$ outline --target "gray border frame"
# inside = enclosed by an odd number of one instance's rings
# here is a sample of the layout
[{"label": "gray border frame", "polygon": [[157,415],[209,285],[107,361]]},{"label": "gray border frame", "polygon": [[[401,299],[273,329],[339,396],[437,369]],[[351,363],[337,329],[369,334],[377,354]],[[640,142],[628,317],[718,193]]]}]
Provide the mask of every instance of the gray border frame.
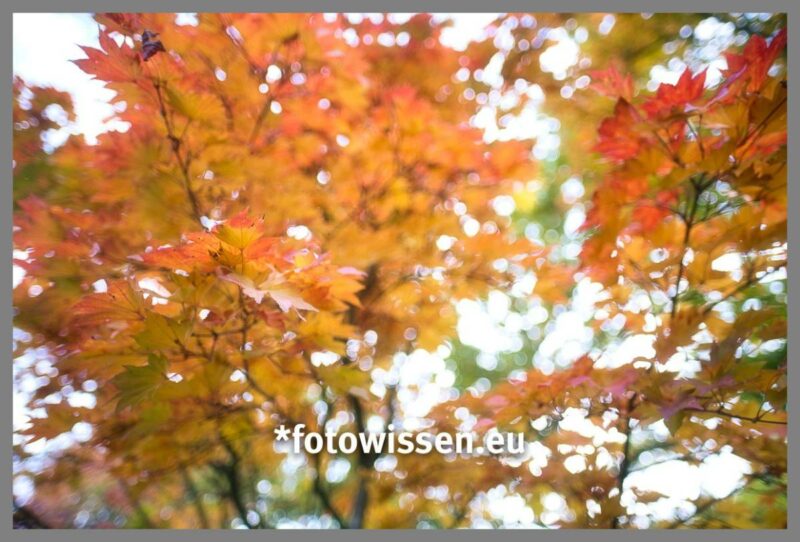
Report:
[{"label": "gray border frame", "polygon": [[[0,70],[7,78],[12,72],[12,13],[17,12],[86,12],[109,11],[168,12],[272,11],[277,12],[412,12],[416,11],[461,12],[526,11],[577,12],[585,11],[636,12],[785,12],[789,21],[789,72],[794,75],[800,67],[799,41],[793,27],[800,11],[800,2],[794,0],[604,0],[600,3],[583,0],[507,0],[490,2],[478,0],[261,0],[234,0],[226,3],[194,0],[3,0],[0,11]],[[13,541],[32,540],[60,540],[81,542],[150,540],[165,541],[216,541],[223,537],[235,540],[258,540],[347,542],[369,540],[390,540],[481,541],[487,534],[478,530],[438,531],[392,530],[327,531],[143,530],[94,531],[88,530],[13,530],[12,525],[12,456],[11,452],[13,393],[10,367],[6,366],[0,387],[0,410],[6,420],[4,429],[0,429],[0,439],[6,447],[0,483],[5,488],[0,507],[0,538]],[[490,535],[508,541],[528,541],[534,538],[548,540],[590,540],[600,542],[637,539],[654,541],[693,540],[700,537],[709,541],[751,541],[757,538],[762,542],[796,540],[800,538],[800,521],[790,510],[800,511],[798,458],[789,461],[788,530],[716,530],[650,531],[574,530],[505,530]],[[11,111],[12,89],[8,78],[1,89],[0,144],[3,170],[0,186],[0,253],[10,254],[12,250],[12,226]],[[4,286],[0,290],[0,343],[7,356],[11,352],[12,332],[12,267],[7,263],[0,270]],[[799,352],[800,328],[790,325],[800,318],[800,297],[789,296],[789,360]],[[789,243],[796,242],[800,201],[800,186],[790,180],[788,187],[790,211],[789,222]],[[800,126],[797,121],[800,96],[790,92],[788,122],[790,147],[798,141]],[[800,408],[797,401],[790,403],[789,434],[790,445],[796,441],[800,432]],[[793,265],[788,268],[789,291],[800,287],[800,268]],[[789,374],[789,388],[796,392],[800,381],[800,371],[794,367]],[[790,175],[800,171],[800,155],[789,152]]]}]

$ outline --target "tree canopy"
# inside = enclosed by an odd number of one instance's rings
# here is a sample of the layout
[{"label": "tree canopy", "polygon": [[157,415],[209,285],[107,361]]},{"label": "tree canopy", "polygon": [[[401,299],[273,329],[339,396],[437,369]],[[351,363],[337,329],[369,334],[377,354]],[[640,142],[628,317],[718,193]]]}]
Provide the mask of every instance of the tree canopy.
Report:
[{"label": "tree canopy", "polygon": [[[98,14],[99,48],[87,47],[76,65],[115,92],[114,109],[127,130],[104,132],[93,145],[77,135],[50,149],[47,135],[74,119],[70,95],[14,79],[14,265],[24,272],[13,289],[15,382],[24,391],[28,422],[15,429],[15,478],[31,487],[15,518],[40,527],[274,528],[286,526],[384,528],[497,526],[582,527],[786,527],[787,215],[786,17],[731,15],[504,14],[462,50],[446,44],[447,18],[423,14],[400,18],[309,14],[197,14],[195,24],[179,24],[174,14]],[[276,444],[273,429],[284,422],[319,430],[384,431],[390,425],[413,431],[521,431],[529,444],[525,455],[290,454]],[[745,465],[731,488],[676,500],[640,482],[662,464],[702,467],[723,456]],[[497,324],[510,343],[487,354],[462,330],[464,304],[492,312],[493,298],[503,305]],[[655,69],[676,71],[674,82],[652,83]],[[520,511],[507,522],[494,503]],[[555,333],[574,322],[573,338]]]}]

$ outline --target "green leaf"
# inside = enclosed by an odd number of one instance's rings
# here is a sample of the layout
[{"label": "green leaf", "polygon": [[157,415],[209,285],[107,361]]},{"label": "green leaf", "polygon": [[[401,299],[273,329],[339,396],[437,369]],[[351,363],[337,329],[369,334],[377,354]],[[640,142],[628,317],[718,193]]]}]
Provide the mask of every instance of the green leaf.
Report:
[{"label": "green leaf", "polygon": [[150,398],[167,380],[166,376],[167,360],[161,356],[151,355],[148,359],[148,364],[144,366],[125,366],[123,372],[114,377],[111,382],[119,389],[116,411],[118,412],[129,406],[135,406]]}]

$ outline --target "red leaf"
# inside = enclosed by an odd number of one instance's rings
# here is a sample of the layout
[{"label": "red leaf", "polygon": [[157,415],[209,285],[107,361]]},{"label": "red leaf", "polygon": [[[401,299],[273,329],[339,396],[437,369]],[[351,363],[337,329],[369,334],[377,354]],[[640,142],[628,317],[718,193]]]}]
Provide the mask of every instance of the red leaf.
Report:
[{"label": "red leaf", "polygon": [[106,292],[91,294],[81,299],[72,309],[73,325],[77,328],[91,330],[98,328],[111,322],[129,322],[141,320],[142,316],[141,310],[144,302],[140,293],[133,288],[132,284],[127,281],[122,280],[108,283]]},{"label": "red leaf", "polygon": [[602,95],[617,98],[622,98],[628,101],[632,101],[634,90],[634,83],[630,73],[624,76],[620,74],[617,68],[613,66],[605,70],[598,70],[588,73],[594,82],[589,86]]},{"label": "red leaf", "polygon": [[760,90],[767,78],[769,69],[786,46],[787,38],[786,29],[782,29],[768,44],[764,38],[756,35],[750,38],[741,54],[726,54],[728,68],[725,72],[726,80],[718,91],[714,101],[725,101],[737,95],[739,89],[747,82],[745,89],[749,92],[756,92]]},{"label": "red leaf", "polygon": [[644,202],[636,207],[632,214],[632,218],[642,232],[651,232],[662,222],[664,218],[670,214],[669,212],[646,202]]},{"label": "red leaf", "polygon": [[646,102],[643,107],[650,118],[665,117],[675,112],[683,112],[693,102],[700,98],[703,94],[706,77],[706,69],[693,76],[691,71],[687,67],[675,85],[665,84],[660,85],[655,96]]},{"label": "red leaf", "polygon": [[639,115],[627,101],[621,98],[615,106],[614,116],[603,120],[598,130],[599,138],[598,142],[595,146],[595,150],[607,157],[616,160],[625,160],[635,157],[643,146],[639,136],[632,131],[631,127],[640,120]]},{"label": "red leaf", "polygon": [[185,242],[176,247],[163,247],[144,253],[141,257],[144,263],[151,266],[174,270],[190,271],[196,269],[206,272],[210,272],[216,267],[216,263],[211,256],[211,253],[219,249],[221,242],[211,235],[204,233],[191,233],[185,235]]},{"label": "red leaf", "polygon": [[107,32],[100,32],[99,39],[100,49],[85,46],[81,46],[88,58],[73,61],[80,69],[100,80],[108,82],[130,82],[138,79],[141,72],[138,56],[134,50],[123,41],[121,46],[117,45],[116,41],[109,36]]}]

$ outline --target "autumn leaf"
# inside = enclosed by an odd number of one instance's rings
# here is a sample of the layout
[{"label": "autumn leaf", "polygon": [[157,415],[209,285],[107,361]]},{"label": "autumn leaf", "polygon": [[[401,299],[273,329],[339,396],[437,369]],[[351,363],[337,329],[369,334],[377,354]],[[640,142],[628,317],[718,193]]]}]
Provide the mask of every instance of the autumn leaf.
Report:
[{"label": "autumn leaf", "polygon": [[316,311],[317,309],[302,299],[299,292],[282,276],[274,272],[265,280],[257,285],[249,278],[234,274],[225,275],[222,278],[239,286],[244,294],[256,301],[256,303],[261,304],[265,296],[268,296],[276,302],[282,311],[287,312],[292,308],[305,310]]},{"label": "autumn leaf", "polygon": [[118,45],[116,41],[105,32],[101,32],[99,36],[100,49],[86,46],[80,46],[87,58],[72,61],[81,69],[101,81],[116,83],[128,83],[137,80],[141,74],[138,57],[132,48],[125,43]]},{"label": "autumn leaf", "polygon": [[615,98],[621,98],[629,102],[633,99],[634,89],[633,77],[629,74],[622,75],[616,67],[611,67],[604,70],[596,70],[589,73],[593,81],[591,87],[598,92],[603,95]]},{"label": "autumn leaf", "polygon": [[687,68],[683,72],[675,84],[661,84],[655,96],[643,104],[643,108],[651,118],[668,116],[676,111],[683,112],[687,106],[690,106],[702,96],[706,79],[706,70],[693,75],[691,70]]},{"label": "autumn leaf", "polygon": [[213,232],[216,237],[222,241],[238,249],[244,249],[262,236],[261,231],[261,220],[250,218],[244,210],[243,212],[233,217],[228,221],[216,227]]}]

